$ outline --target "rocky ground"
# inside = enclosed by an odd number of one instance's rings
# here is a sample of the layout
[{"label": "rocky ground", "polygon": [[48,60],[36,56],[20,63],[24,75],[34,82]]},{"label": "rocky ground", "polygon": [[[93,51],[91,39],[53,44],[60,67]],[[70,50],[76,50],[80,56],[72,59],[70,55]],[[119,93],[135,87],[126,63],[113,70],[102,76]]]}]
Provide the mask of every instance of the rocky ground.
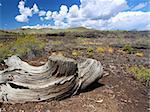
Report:
[{"label": "rocky ground", "polygon": [[[36,102],[21,104],[0,104],[1,111],[4,112],[149,112],[148,107],[149,109],[150,103],[148,98],[148,94],[150,90],[148,83],[150,82],[142,82],[137,79],[133,73],[129,72],[128,68],[132,66],[138,66],[142,65],[146,68],[149,68],[149,49],[135,49],[135,52],[139,52],[144,54],[142,55],[137,55],[134,53],[128,54],[127,52],[122,51],[122,48],[111,47],[112,44],[118,44],[115,42],[119,41],[113,38],[105,39],[106,38],[99,39],[101,38],[89,39],[90,38],[84,39],[79,38],[75,39],[59,38],[51,39],[47,39],[48,43],[46,49],[46,53],[41,56],[33,58],[32,59],[24,57],[23,60],[27,61],[31,64],[36,66],[44,64],[47,60],[48,56],[52,54],[64,55],[64,56],[76,59],[76,58],[81,57],[88,57],[96,59],[100,61],[104,67],[103,78],[98,81],[94,83],[84,91],[80,91],[77,95],[65,99],[60,101],[46,101],[35,103]],[[97,47],[105,49],[100,52],[96,52]],[[127,38],[126,41],[133,44],[130,38]],[[92,52],[88,51],[89,47],[93,49]],[[122,43],[126,43],[124,39]]]}]

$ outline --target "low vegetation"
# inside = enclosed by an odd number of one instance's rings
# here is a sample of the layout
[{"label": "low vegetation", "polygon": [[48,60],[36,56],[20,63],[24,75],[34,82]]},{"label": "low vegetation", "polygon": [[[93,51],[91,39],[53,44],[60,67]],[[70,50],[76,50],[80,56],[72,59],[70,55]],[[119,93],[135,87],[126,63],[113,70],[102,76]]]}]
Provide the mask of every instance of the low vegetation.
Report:
[{"label": "low vegetation", "polygon": [[[42,102],[37,109],[43,110],[59,111],[61,107],[61,111],[66,111],[66,107],[71,106],[69,107],[72,111],[77,105],[79,107],[79,111],[90,111],[94,110],[101,111],[103,108],[103,104],[113,105],[108,107],[105,111],[113,111],[112,106],[116,109],[121,111],[135,112],[145,112],[147,108],[146,106],[148,102],[146,104],[147,98],[147,91],[150,85],[147,85],[150,81],[149,52],[150,48],[150,44],[149,31],[103,31],[87,30],[83,28],[76,28],[71,29],[56,29],[58,30],[50,29],[20,29],[14,30],[14,35],[8,32],[0,32],[0,61],[14,54],[24,57],[20,57],[24,60],[24,59],[29,62],[29,64],[37,66],[45,63],[50,55],[56,55],[63,56],[75,59],[84,58],[92,58],[97,60],[101,62],[104,69],[104,78],[98,81],[104,85],[100,87],[99,83],[94,83],[97,84],[89,88],[85,91],[92,91],[83,93],[87,96],[84,100],[80,94],[75,96],[76,98],[71,99],[72,102],[66,103],[69,99],[69,98],[64,101],[60,104],[56,105],[57,102]],[[18,104],[13,105],[3,104],[1,106],[3,110],[3,107],[6,111],[11,112],[15,110],[17,111],[21,109],[25,112],[26,108],[30,108],[29,111],[35,111],[35,108],[31,108],[37,106],[37,103],[27,103],[22,109],[22,105]],[[81,100],[83,104],[88,104],[83,107],[79,104],[76,105],[77,100]],[[2,62],[0,65],[2,70],[4,68],[4,64]],[[76,103],[73,107],[70,103]],[[93,108],[88,108],[92,104]],[[110,88],[106,85],[111,85],[111,88]],[[136,102],[138,106],[134,106]],[[33,36],[26,36],[31,34]],[[102,90],[104,92],[98,92]],[[94,99],[88,99],[92,97]],[[90,103],[84,103],[88,101]],[[45,44],[45,40],[46,42],[46,47]]]},{"label": "low vegetation", "polygon": [[110,47],[110,48],[107,49],[108,54],[109,53],[113,53],[114,51],[114,49]]},{"label": "low vegetation", "polygon": [[30,52],[34,53],[33,52],[35,53],[37,51],[43,50],[45,46],[46,45],[44,41],[40,40],[33,36],[25,36],[23,37],[19,37],[15,40],[11,42],[7,43],[8,42],[2,43],[0,43],[0,60],[2,60],[9,56],[14,55],[14,54],[20,56],[24,56],[28,53]]},{"label": "low vegetation", "polygon": [[81,52],[78,50],[73,50],[72,52],[72,56],[77,57],[81,55]]},{"label": "low vegetation", "polygon": [[144,55],[144,53],[142,52],[138,52],[134,54],[139,57],[143,57]]},{"label": "low vegetation", "polygon": [[129,68],[129,71],[134,74],[137,79],[143,82],[147,82],[150,81],[150,69],[148,68],[146,68],[142,66],[138,67],[139,66],[133,66]]},{"label": "low vegetation", "polygon": [[94,55],[94,48],[92,47],[88,47],[87,50],[87,54],[90,58],[91,57]]},{"label": "low vegetation", "polygon": [[134,50],[130,44],[125,44],[123,48],[123,51],[127,52],[129,54],[133,53],[133,49]]},{"label": "low vegetation", "polygon": [[105,49],[101,47],[97,47],[96,52],[99,53],[104,53],[105,51]]}]

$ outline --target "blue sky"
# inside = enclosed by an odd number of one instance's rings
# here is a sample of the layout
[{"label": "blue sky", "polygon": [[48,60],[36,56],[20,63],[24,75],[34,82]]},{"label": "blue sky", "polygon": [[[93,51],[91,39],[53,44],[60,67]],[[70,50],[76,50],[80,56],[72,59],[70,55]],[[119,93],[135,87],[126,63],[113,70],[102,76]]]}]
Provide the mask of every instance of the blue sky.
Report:
[{"label": "blue sky", "polygon": [[26,0],[22,1],[18,0],[0,0],[0,29],[13,29],[22,27],[25,28],[59,28],[78,27],[82,26],[84,27],[103,30],[131,30],[135,29],[140,30],[149,30],[150,28],[150,1],[148,0]]}]

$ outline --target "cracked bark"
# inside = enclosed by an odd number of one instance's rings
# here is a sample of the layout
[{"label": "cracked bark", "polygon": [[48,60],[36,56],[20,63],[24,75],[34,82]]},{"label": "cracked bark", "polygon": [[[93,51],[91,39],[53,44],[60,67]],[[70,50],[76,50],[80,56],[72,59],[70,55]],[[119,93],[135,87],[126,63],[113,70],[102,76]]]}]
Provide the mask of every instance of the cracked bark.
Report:
[{"label": "cracked bark", "polygon": [[45,65],[37,67],[29,65],[29,64],[23,61],[18,57],[17,56],[13,56],[5,60],[5,64],[9,67],[0,72],[0,102],[7,103],[17,103],[34,102],[47,100],[62,99],[72,95],[76,94],[79,89],[84,89],[92,83],[98,79],[102,77],[103,68],[100,62],[96,60],[87,58],[83,58],[76,60],[54,55],[56,56],[50,56],[47,63],[45,63]]}]

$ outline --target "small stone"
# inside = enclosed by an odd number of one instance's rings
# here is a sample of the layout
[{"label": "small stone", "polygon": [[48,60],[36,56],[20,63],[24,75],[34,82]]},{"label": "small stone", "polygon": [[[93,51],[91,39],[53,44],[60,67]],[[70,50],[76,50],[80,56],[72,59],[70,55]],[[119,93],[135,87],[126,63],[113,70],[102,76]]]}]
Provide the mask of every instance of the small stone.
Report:
[{"label": "small stone", "polygon": [[103,101],[103,99],[96,101],[98,103],[102,103]]}]

